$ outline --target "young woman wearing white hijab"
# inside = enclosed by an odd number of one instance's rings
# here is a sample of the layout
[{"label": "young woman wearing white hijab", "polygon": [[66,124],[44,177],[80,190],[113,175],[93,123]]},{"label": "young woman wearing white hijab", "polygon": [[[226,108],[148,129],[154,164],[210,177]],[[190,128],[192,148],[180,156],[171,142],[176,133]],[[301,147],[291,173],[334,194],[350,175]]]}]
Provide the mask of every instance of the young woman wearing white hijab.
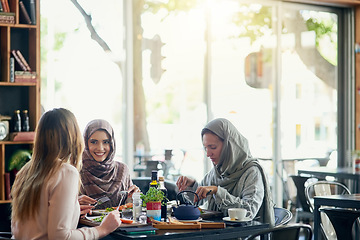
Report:
[{"label": "young woman wearing white hijab", "polygon": [[228,208],[243,208],[247,209],[249,218],[253,219],[257,217],[259,221],[269,223],[272,227],[275,221],[272,197],[266,175],[258,160],[252,157],[247,140],[236,128],[231,122],[223,118],[218,118],[209,122],[203,129],[201,133],[203,145],[208,157],[213,162],[213,167],[205,176],[200,183],[191,178],[184,176],[180,176],[177,181],[178,191],[189,190],[196,191],[205,209],[217,211],[222,211],[226,217]]}]

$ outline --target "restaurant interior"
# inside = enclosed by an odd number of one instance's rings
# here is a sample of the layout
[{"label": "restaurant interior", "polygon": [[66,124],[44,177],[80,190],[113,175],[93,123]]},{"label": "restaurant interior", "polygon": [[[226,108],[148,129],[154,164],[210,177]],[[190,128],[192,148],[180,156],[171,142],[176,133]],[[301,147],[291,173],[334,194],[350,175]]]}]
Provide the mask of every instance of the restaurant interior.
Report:
[{"label": "restaurant interior", "polygon": [[[28,47],[27,57],[36,56],[29,63],[37,73],[36,83],[14,83],[15,87],[30,88],[24,99],[11,104],[1,96],[11,88],[10,73],[1,73],[0,91],[0,123],[13,118],[13,112],[26,106],[30,117],[30,133],[35,131],[35,127],[43,113],[54,108],[62,107],[73,111],[82,132],[92,119],[105,119],[113,126],[116,142],[116,159],[127,165],[134,183],[144,192],[148,191],[153,170],[164,177],[170,200],[175,200],[178,190],[175,183],[179,176],[189,176],[199,182],[213,166],[202,146],[201,130],[213,118],[226,118],[248,139],[252,157],[259,159],[269,181],[275,207],[288,210],[278,220],[278,227],[297,224],[303,228],[299,239],[308,239],[306,226],[310,226],[311,239],[358,239],[360,232],[359,224],[360,192],[360,39],[360,0],[189,0],[185,1],[167,0],[109,0],[105,1],[87,0],[46,1],[36,0],[36,23],[31,23],[36,39]],[[0,232],[10,232],[11,197],[6,188],[6,172],[12,176],[9,166],[13,160],[22,157],[23,164],[31,159],[34,135],[19,142],[13,138],[11,124],[0,144],[0,217]],[[244,239],[265,229],[250,230],[246,235],[237,235],[236,227],[230,226],[228,230],[213,238],[222,239],[237,237]],[[1,35],[9,26],[0,22]],[[212,238],[210,232],[198,237]],[[340,219],[343,213],[348,223]],[[110,240],[120,237],[114,234]],[[317,192],[320,184],[322,192]]]}]

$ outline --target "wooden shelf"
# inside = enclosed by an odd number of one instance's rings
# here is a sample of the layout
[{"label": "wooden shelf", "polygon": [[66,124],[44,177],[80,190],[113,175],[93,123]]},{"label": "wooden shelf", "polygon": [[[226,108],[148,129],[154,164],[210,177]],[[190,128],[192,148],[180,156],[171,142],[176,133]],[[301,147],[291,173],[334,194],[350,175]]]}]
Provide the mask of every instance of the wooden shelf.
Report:
[{"label": "wooden shelf", "polygon": [[[20,11],[19,0],[9,1],[10,11],[15,13],[15,24],[0,23],[0,55],[1,59],[0,70],[0,115],[9,116],[13,116],[13,112],[18,109],[21,110],[28,110],[30,123],[30,131],[34,131],[41,114],[40,95],[40,23],[40,0],[35,0],[35,5],[36,25],[28,24],[23,24],[22,19],[22,12]],[[10,141],[0,141],[0,203],[7,202],[11,202],[5,198],[5,174],[10,158],[14,152],[20,149],[32,149],[33,145],[33,141]],[[22,54],[30,66],[32,71],[38,73],[37,80],[35,83],[31,82],[10,82],[10,57],[13,57],[10,50],[20,50]],[[28,12],[30,13],[30,0],[22,0]],[[15,62],[15,71],[21,70]]]}]

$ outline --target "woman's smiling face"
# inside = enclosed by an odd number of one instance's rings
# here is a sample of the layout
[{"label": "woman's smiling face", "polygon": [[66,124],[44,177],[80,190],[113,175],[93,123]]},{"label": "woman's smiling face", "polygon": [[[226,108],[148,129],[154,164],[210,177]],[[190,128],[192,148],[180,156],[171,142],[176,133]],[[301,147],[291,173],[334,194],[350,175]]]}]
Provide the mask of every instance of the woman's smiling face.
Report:
[{"label": "woman's smiling face", "polygon": [[89,151],[93,158],[98,162],[102,162],[106,159],[109,154],[111,149],[110,138],[106,131],[101,130],[97,130],[92,134],[88,140],[88,145]]}]

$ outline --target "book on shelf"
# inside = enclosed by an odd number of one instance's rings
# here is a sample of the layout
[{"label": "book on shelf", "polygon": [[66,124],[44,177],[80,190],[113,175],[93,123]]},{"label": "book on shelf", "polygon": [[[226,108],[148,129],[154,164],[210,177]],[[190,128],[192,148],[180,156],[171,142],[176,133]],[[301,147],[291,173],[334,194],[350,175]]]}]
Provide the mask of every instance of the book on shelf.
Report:
[{"label": "book on shelf", "polygon": [[10,57],[10,82],[14,82],[15,80],[15,61],[14,57]]},{"label": "book on shelf", "polygon": [[3,9],[3,12],[10,12],[9,3],[8,5],[8,0],[1,0],[1,4]]},{"label": "book on shelf", "polygon": [[37,76],[36,72],[20,71],[15,71],[14,73],[15,77],[22,77],[26,78],[24,77],[31,78],[36,78]]},{"label": "book on shelf", "polygon": [[1,0],[0,2],[0,12],[3,12],[4,11],[3,6]]},{"label": "book on shelf", "polygon": [[37,81],[37,74],[35,72],[19,71],[15,71],[14,76],[14,82],[21,83],[36,83]]},{"label": "book on shelf", "polygon": [[14,24],[15,22],[15,13],[11,12],[0,12],[0,23],[7,23]]},{"label": "book on shelf", "polygon": [[11,52],[14,57],[16,61],[16,62],[20,68],[24,71],[27,71],[27,69],[23,62],[22,62],[20,58],[17,54],[16,50],[11,50]]},{"label": "book on shelf", "polygon": [[16,50],[16,53],[19,57],[22,62],[25,66],[27,70],[27,71],[31,71],[31,69],[28,63],[20,51],[21,50]]},{"label": "book on shelf", "polygon": [[31,132],[14,132],[10,133],[10,140],[13,141],[33,141],[35,137],[35,132],[33,131],[29,131]]},{"label": "book on shelf", "polygon": [[5,180],[4,178],[5,184],[5,200],[10,200],[11,198],[11,185],[10,174],[9,172],[5,172],[4,176]]},{"label": "book on shelf", "polygon": [[32,24],[36,25],[36,11],[35,0],[30,0],[30,19],[31,17]]},{"label": "book on shelf", "polygon": [[36,77],[35,79],[27,78],[16,78],[15,76],[14,82],[17,83],[36,83],[37,81]]},{"label": "book on shelf", "polygon": [[19,3],[20,9],[22,14],[21,15],[23,19],[26,24],[32,24],[32,22],[30,18],[29,14],[23,2],[24,1],[19,1]]}]

